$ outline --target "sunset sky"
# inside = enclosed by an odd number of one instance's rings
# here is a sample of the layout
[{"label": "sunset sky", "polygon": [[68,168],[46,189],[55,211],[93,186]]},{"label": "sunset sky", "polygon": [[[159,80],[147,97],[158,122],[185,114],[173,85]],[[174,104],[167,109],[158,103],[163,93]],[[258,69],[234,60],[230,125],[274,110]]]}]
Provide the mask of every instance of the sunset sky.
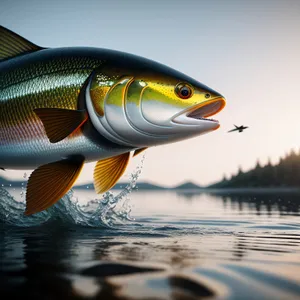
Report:
[{"label": "sunset sky", "polygon": [[[227,104],[223,111],[213,117],[220,121],[221,127],[216,131],[190,140],[153,148],[147,151],[143,171],[140,179],[170,186],[189,180],[204,185],[220,180],[224,174],[229,175],[236,172],[239,165],[246,171],[253,166],[258,158],[265,164],[269,156],[274,164],[280,157],[293,148],[298,151],[300,144],[300,0],[278,0],[240,1],[194,0],[136,1],[132,0],[80,1],[1,0],[0,24],[14,31],[40,46],[51,47],[76,46],[89,46],[113,49],[132,53],[158,61],[182,72],[218,91],[226,97]],[[92,180],[94,163],[85,166],[77,183],[83,183]],[[250,126],[244,133],[226,133],[232,128],[233,124]],[[21,178],[24,171],[9,170],[2,174],[9,178]],[[132,170],[133,164],[126,174]]]}]

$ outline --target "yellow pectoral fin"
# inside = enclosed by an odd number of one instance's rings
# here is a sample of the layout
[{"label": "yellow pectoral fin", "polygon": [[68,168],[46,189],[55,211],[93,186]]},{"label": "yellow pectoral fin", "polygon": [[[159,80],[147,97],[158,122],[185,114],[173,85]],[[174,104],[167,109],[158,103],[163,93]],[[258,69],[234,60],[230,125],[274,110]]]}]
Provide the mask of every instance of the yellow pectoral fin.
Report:
[{"label": "yellow pectoral fin", "polygon": [[99,161],[98,161],[95,167],[94,172],[94,183],[95,189],[98,194],[103,193],[107,191],[114,186],[119,179],[124,173],[129,162],[130,156],[130,152],[116,156]]},{"label": "yellow pectoral fin", "polygon": [[143,148],[141,148],[134,151],[133,157],[137,156],[139,154],[149,148],[147,147]]},{"label": "yellow pectoral fin", "polygon": [[44,165],[33,171],[28,181],[26,195],[26,208],[25,215],[29,215],[40,212],[48,208],[54,204],[64,196],[72,186],[78,177],[82,168],[84,163],[84,157],[80,157],[75,159],[67,159]]},{"label": "yellow pectoral fin", "polygon": [[73,110],[54,108],[39,108],[33,110],[40,119],[44,125],[45,131],[51,143],[56,143],[62,140],[79,128],[83,123],[85,123],[88,117],[86,110]]}]

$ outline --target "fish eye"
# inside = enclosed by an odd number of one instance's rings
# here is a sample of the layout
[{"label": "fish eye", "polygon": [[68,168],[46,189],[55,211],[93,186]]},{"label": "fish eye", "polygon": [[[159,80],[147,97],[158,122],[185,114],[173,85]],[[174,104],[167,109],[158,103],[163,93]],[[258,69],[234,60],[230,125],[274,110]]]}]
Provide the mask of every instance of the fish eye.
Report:
[{"label": "fish eye", "polygon": [[183,99],[187,99],[191,97],[193,93],[193,88],[189,85],[185,83],[179,83],[175,88],[175,93],[176,91],[177,96]]},{"label": "fish eye", "polygon": [[206,99],[210,98],[212,96],[208,93],[206,93],[205,96]]}]

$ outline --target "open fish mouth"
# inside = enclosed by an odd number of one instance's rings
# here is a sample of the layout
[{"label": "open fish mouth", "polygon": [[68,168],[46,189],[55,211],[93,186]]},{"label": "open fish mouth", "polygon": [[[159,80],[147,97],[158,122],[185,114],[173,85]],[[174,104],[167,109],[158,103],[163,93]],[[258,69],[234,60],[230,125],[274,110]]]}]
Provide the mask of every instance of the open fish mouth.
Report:
[{"label": "open fish mouth", "polygon": [[222,110],[224,108],[225,104],[225,100],[223,97],[219,97],[214,99],[203,102],[205,103],[198,104],[185,110],[179,114],[178,114],[173,118],[173,122],[182,124],[191,125],[198,125],[203,124],[203,121],[207,122],[211,122],[216,123],[219,127],[219,121],[211,118],[207,118],[209,117],[216,114]]}]

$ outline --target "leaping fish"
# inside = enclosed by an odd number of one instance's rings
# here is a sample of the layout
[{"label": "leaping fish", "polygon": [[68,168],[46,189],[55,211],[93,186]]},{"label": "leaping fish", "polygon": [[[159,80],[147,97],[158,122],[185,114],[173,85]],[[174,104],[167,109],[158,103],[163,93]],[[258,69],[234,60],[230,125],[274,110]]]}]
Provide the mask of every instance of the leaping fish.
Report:
[{"label": "leaping fish", "polygon": [[65,195],[75,182],[79,175],[84,163],[97,161],[93,174],[96,193],[103,193],[113,187],[124,172],[129,162],[130,158],[137,155],[149,147],[180,141],[216,130],[220,125],[218,121],[208,118],[222,110],[225,105],[225,98],[219,93],[182,73],[157,62],[138,56],[113,50],[84,47],[48,48],[36,45],[12,31],[0,26],[0,169],[34,169],[27,182],[25,215],[37,213],[49,208]]}]

